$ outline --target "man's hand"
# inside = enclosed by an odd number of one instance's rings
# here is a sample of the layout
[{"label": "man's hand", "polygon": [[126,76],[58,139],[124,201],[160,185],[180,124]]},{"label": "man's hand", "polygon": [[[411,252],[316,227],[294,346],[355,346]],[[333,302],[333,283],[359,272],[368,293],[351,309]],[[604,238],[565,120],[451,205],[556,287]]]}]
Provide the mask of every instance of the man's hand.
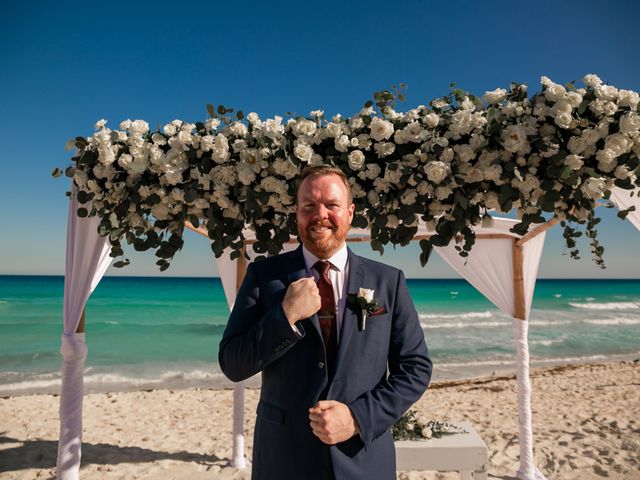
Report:
[{"label": "man's hand", "polygon": [[285,315],[290,324],[293,325],[298,321],[309,317],[318,311],[321,306],[321,300],[318,289],[313,277],[306,277],[292,282],[288,287],[282,304]]},{"label": "man's hand", "polygon": [[333,400],[328,400],[324,401],[320,401],[313,407],[309,409],[309,417],[312,430],[315,435],[325,444],[332,445],[345,441],[359,433],[359,429],[356,421],[351,411],[347,405]]}]

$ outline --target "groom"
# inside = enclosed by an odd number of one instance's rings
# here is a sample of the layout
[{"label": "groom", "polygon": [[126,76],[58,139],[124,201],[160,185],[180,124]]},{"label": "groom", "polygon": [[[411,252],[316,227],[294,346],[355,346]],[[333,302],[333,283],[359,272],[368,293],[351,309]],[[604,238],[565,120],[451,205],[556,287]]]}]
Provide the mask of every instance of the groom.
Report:
[{"label": "groom", "polygon": [[[424,392],[430,379],[432,367],[421,327],[402,272],[386,265],[357,256],[347,248],[345,242],[354,214],[350,184],[340,169],[328,166],[310,167],[302,173],[296,199],[297,227],[302,246],[293,251],[250,264],[234,305],[219,348],[219,364],[229,380],[240,381],[262,371],[262,385],[254,435],[252,479],[338,479],[396,479],[395,454],[390,427]],[[374,291],[375,303],[363,326],[361,307],[353,300],[361,287]]]}]

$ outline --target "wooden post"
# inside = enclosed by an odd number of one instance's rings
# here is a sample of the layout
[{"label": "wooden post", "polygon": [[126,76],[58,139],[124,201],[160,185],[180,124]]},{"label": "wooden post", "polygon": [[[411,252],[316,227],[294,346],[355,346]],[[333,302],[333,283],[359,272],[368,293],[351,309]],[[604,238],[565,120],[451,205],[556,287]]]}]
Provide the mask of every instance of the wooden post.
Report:
[{"label": "wooden post", "polygon": [[85,317],[86,309],[83,309],[83,310],[80,321],[77,328],[75,333],[84,333],[85,331]]},{"label": "wooden post", "polygon": [[514,316],[520,320],[525,321],[525,304],[524,293],[523,270],[523,246],[518,244],[517,240],[514,238],[512,239],[513,265],[514,291]]},{"label": "wooden post", "polygon": [[[245,382],[241,381],[234,385],[233,400],[233,441],[232,466],[236,468],[247,468],[247,460],[245,454],[244,423],[244,388]],[[240,257],[236,261],[236,294],[237,294],[245,276],[247,267],[246,252],[246,246],[243,246]]]}]

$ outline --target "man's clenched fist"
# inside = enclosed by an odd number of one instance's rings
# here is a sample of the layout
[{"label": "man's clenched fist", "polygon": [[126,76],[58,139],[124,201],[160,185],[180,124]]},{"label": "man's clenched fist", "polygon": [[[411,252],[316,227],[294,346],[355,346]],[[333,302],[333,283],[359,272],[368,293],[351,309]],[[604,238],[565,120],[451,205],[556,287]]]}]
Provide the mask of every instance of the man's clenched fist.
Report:
[{"label": "man's clenched fist", "polygon": [[298,321],[309,317],[318,311],[321,306],[321,300],[318,289],[313,277],[306,277],[292,282],[287,289],[283,302],[283,309],[289,323],[293,325]]}]

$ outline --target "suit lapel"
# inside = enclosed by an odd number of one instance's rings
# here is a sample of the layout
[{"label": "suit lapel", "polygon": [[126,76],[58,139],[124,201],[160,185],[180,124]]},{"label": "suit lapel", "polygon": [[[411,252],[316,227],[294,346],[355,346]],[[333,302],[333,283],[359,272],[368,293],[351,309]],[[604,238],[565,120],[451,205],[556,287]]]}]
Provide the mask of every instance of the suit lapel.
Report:
[{"label": "suit lapel", "polygon": [[[292,267],[291,271],[286,276],[287,281],[286,285],[287,287],[293,282],[302,278],[311,276],[311,273],[307,270],[302,250],[302,244],[294,252],[294,256],[291,267]],[[322,337],[319,322],[317,314],[315,314],[308,318],[309,322],[314,326],[321,339]]]},{"label": "suit lapel", "polygon": [[[335,371],[337,372],[340,367],[348,349],[349,342],[353,334],[357,329],[358,317],[357,319],[358,312],[345,301],[345,305],[341,325]],[[360,258],[349,249],[348,254],[349,269],[347,287],[347,295],[351,293],[357,293],[359,288],[364,285],[365,276],[364,265]]]}]

